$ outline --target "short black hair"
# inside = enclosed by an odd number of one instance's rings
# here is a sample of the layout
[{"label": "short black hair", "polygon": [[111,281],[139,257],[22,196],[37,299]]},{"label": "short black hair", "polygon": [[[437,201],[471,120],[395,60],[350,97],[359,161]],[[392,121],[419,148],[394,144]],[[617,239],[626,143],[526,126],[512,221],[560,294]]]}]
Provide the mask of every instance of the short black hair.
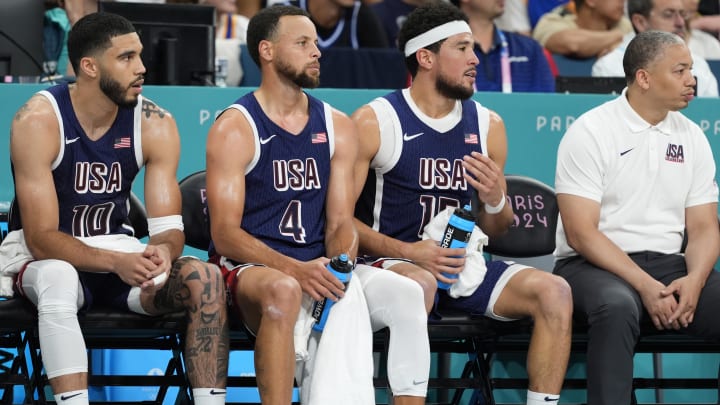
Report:
[{"label": "short black hair", "polygon": [[111,47],[111,42],[112,38],[123,35],[136,32],[136,29],[130,21],[123,17],[115,14],[103,12],[98,12],[84,16],[73,25],[68,35],[67,47],[68,49],[68,56],[75,73],[79,72],[80,60],[84,57],[94,54],[99,51],[103,51]]},{"label": "short black hair", "polygon": [[[468,22],[468,17],[458,8],[452,4],[440,2],[423,5],[417,8],[410,13],[400,30],[398,34],[398,49],[404,54],[405,47],[408,41],[436,27],[446,23],[459,20]],[[414,53],[406,57],[405,60],[408,70],[413,77],[417,74],[418,63]],[[444,39],[423,48],[425,48],[436,53],[439,49]]]},{"label": "short black hair", "polygon": [[685,41],[676,34],[663,31],[653,30],[639,33],[633,38],[627,47],[623,59],[623,67],[627,83],[632,84],[635,80],[635,75],[639,69],[645,69],[651,64],[664,54],[665,50],[670,46],[679,45],[685,45]]},{"label": "short black hair", "polygon": [[246,35],[248,52],[257,66],[260,67],[259,52],[258,46],[260,42],[264,40],[271,40],[277,32],[277,28],[280,18],[284,16],[304,16],[310,18],[309,14],[303,9],[294,6],[277,4],[269,7],[263,8],[252,17],[249,22]]}]

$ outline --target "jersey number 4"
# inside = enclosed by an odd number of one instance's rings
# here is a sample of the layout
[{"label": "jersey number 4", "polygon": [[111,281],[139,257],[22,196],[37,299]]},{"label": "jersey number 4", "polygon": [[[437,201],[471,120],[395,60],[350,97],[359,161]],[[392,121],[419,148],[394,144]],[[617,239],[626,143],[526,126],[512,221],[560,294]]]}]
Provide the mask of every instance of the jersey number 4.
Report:
[{"label": "jersey number 4", "polygon": [[305,243],[305,238],[306,234],[302,219],[302,203],[297,200],[292,200],[288,205],[283,215],[278,228],[281,235],[285,236],[292,237],[295,242],[301,243]]}]

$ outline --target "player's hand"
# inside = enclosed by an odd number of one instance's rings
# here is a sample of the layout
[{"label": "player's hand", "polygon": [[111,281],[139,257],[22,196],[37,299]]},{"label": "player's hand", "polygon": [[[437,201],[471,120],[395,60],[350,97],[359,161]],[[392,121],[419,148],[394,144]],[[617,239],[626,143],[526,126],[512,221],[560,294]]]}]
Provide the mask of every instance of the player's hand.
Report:
[{"label": "player's hand", "polygon": [[159,274],[158,270],[158,266],[152,257],[146,257],[144,253],[120,253],[119,258],[114,271],[122,281],[131,286],[143,286],[144,283],[151,282],[154,275]]},{"label": "player's hand", "polygon": [[344,284],[326,268],[331,259],[325,258],[320,258],[307,262],[300,262],[298,267],[294,270],[292,275],[297,279],[303,291],[309,295],[315,300],[320,300],[325,297],[335,301],[344,296]]},{"label": "player's hand", "polygon": [[464,156],[463,161],[463,165],[466,171],[464,177],[473,188],[477,191],[479,200],[484,203],[494,206],[498,205],[504,197],[504,192],[502,186],[503,173],[499,166],[490,158],[478,152],[472,152],[471,155]]},{"label": "player's hand", "polygon": [[660,292],[662,296],[679,297],[678,306],[671,316],[670,321],[675,324],[679,324],[683,327],[687,328],[694,318],[694,315],[701,290],[703,286],[703,281],[694,279],[690,276],[685,276],[675,280]]},{"label": "player's hand", "polygon": [[148,245],[142,255],[152,261],[157,266],[150,274],[150,279],[141,284],[142,289],[160,289],[165,283],[169,275],[172,263],[172,261],[169,250],[163,245]]},{"label": "player's hand", "polygon": [[666,287],[660,281],[654,280],[647,285],[639,292],[644,305],[653,323],[658,330],[671,329],[679,329],[680,325],[677,319],[673,318],[673,313],[678,309],[678,304],[675,298],[672,294],[668,295],[663,293]]},{"label": "player's hand", "polygon": [[429,271],[440,281],[450,284],[457,282],[457,279],[450,279],[441,273],[458,274],[464,268],[466,251],[465,248],[446,248],[440,247],[438,242],[429,239],[427,240],[419,241],[411,244],[407,257],[417,265]]}]

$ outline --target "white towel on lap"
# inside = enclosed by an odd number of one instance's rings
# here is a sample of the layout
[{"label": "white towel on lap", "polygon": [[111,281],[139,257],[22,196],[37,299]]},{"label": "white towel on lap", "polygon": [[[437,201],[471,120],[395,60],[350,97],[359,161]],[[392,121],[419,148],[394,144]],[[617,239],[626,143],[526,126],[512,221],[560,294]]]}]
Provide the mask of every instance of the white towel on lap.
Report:
[{"label": "white towel on lap", "polygon": [[[487,270],[483,253],[483,246],[487,245],[488,241],[488,236],[476,225],[475,225],[466,248],[465,266],[458,276],[458,281],[450,286],[447,293],[454,298],[468,296],[472,295],[484,279]],[[423,231],[422,240],[428,239],[439,241],[442,237],[449,220],[455,208],[448,207],[433,218],[426,226]]]},{"label": "white towel on lap", "polygon": [[303,307],[295,328],[296,379],[300,388],[301,404],[306,405],[366,405],[375,404],[373,381],[372,332],[367,304],[359,281],[352,277],[343,298],[333,305],[322,333],[311,331],[313,322],[309,312],[313,302],[306,295],[303,300]]},{"label": "white towel on lap", "polygon": [[[21,229],[9,233],[0,246],[0,297],[13,297],[12,285],[14,275],[18,273],[27,262],[33,260],[33,258],[25,242],[23,230]],[[140,252],[144,251],[146,245],[139,241],[138,239],[128,235],[120,234],[113,235],[103,235],[91,237],[77,238],[84,243],[90,246],[102,249],[124,252]]]}]

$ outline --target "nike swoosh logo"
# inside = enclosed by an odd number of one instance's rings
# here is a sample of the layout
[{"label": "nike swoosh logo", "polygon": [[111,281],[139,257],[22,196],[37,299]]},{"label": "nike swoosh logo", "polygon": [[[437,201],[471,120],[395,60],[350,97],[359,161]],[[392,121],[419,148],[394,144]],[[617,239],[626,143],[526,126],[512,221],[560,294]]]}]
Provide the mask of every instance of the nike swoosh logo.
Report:
[{"label": "nike swoosh logo", "polygon": [[416,138],[421,136],[424,135],[424,132],[420,132],[420,133],[409,135],[406,132],[403,136],[403,138],[405,141],[409,141]]},{"label": "nike swoosh logo", "polygon": [[620,156],[623,156],[633,150],[635,148],[631,148],[627,150],[620,153]]},{"label": "nike swoosh logo", "polygon": [[263,145],[268,143],[271,139],[273,139],[276,135],[274,134],[267,138],[260,138],[259,142]]},{"label": "nike swoosh logo", "polygon": [[65,142],[67,144],[71,144],[77,141],[78,139],[79,141],[79,137],[75,137],[77,138],[70,139],[66,139]]},{"label": "nike swoosh logo", "polygon": [[547,395],[544,399],[545,402],[550,402],[557,401],[555,402],[559,401],[559,397],[556,397],[552,398],[548,396]]},{"label": "nike swoosh logo", "polygon": [[218,390],[212,389],[211,388],[210,395],[219,395],[226,394],[226,391],[222,390]]},{"label": "nike swoosh logo", "polygon": [[423,380],[419,381],[413,380],[413,385],[419,385],[424,383],[428,381],[427,380]]},{"label": "nike swoosh logo", "polygon": [[83,394],[81,393],[77,393],[67,396],[61,395],[61,400],[65,401],[78,396]]}]

